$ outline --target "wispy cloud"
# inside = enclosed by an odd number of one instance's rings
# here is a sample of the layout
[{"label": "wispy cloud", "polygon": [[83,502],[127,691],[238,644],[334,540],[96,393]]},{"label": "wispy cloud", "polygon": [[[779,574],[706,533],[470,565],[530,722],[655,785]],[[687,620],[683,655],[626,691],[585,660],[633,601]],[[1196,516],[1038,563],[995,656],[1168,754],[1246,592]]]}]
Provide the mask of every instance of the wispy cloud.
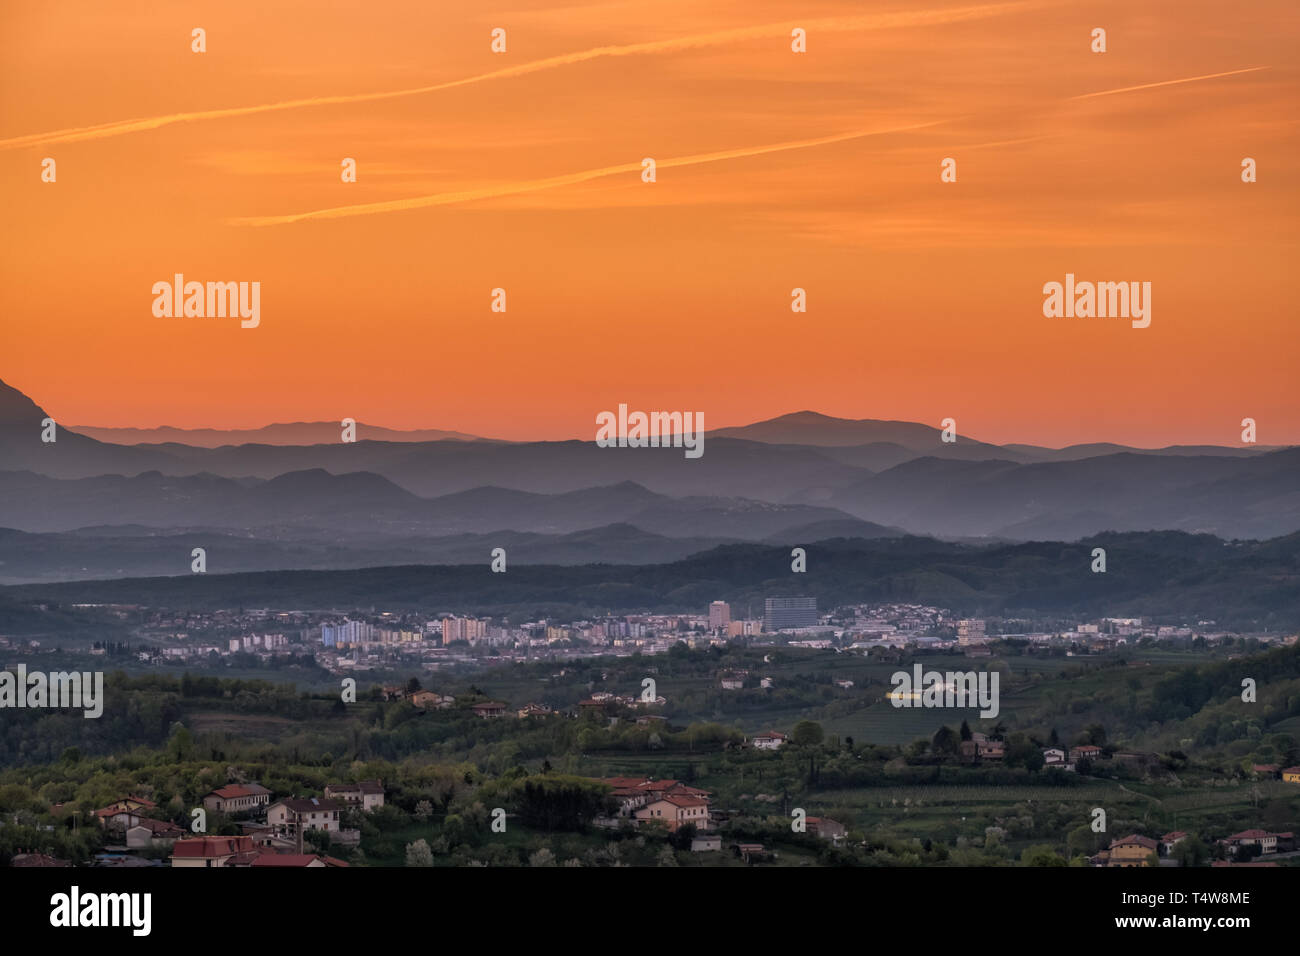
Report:
[{"label": "wispy cloud", "polygon": [[510,78],[598,59],[674,52],[764,38],[787,37],[796,26],[812,32],[844,32],[944,25],[1008,14],[1043,5],[1037,0],[1017,0],[1013,2],[986,4],[947,9],[907,11],[792,21],[737,28],[640,43],[604,46],[550,57],[437,84],[383,92],[314,97],[238,107],[182,112],[26,135],[0,140],[0,151],[35,146],[92,140],[152,130],[181,123],[222,119],[311,107],[363,103],[425,94],[493,80]]},{"label": "wispy cloud", "polygon": [[[421,197],[336,207],[289,215],[235,218],[229,221],[233,225],[263,226],[288,224],[308,220],[333,219],[409,210],[519,194],[572,185],[613,175],[638,172],[643,168],[641,162],[637,161],[536,180],[522,181],[475,189],[446,192]],[[873,136],[910,131],[935,126],[947,121],[942,120],[925,123],[879,129],[858,130],[816,138],[656,160],[656,169],[682,167],[820,146]]]},{"label": "wispy cloud", "polygon": [[1266,66],[1260,66],[1217,73],[1163,81],[1101,91],[1074,96],[1069,99],[1077,100],[1118,94],[1219,78],[1270,69]]}]

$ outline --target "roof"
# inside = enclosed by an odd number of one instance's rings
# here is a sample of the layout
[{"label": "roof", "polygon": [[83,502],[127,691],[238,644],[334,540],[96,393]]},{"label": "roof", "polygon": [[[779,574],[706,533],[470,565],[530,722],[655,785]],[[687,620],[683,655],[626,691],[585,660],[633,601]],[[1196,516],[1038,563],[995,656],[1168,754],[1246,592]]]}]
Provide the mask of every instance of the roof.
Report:
[{"label": "roof", "polygon": [[660,803],[666,803],[678,807],[691,807],[708,806],[708,801],[698,797],[684,794],[677,794],[669,793],[649,805],[650,806]]},{"label": "roof", "polygon": [[161,834],[180,834],[185,832],[182,828],[170,822],[156,820],[148,818],[140,818],[138,822],[128,829],[146,828],[156,835]]},{"label": "roof", "polygon": [[253,847],[251,838],[247,836],[200,836],[178,840],[173,846],[172,856],[182,858],[208,858],[250,851]]},{"label": "roof", "polygon": [[1112,841],[1110,848],[1114,848],[1126,845],[1138,845],[1151,850],[1156,850],[1158,845],[1156,840],[1135,834]]},{"label": "roof", "polygon": [[339,811],[344,809],[342,805],[332,800],[313,797],[311,798],[290,798],[277,801],[275,805],[282,805],[296,813],[325,812]]},{"label": "roof", "polygon": [[1171,832],[1164,834],[1161,839],[1166,842],[1173,841],[1186,837],[1189,834],[1185,831],[1171,831]]},{"label": "roof", "polygon": [[209,796],[215,795],[223,799],[230,799],[257,795],[254,791],[242,785],[232,784],[215,789],[210,792]]}]

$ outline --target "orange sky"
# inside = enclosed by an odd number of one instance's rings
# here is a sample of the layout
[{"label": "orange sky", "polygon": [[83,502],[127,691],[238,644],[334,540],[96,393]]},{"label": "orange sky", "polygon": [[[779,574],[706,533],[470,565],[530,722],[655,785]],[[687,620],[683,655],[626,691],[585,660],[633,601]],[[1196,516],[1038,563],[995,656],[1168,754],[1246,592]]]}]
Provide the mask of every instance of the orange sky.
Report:
[{"label": "orange sky", "polygon": [[[558,3],[299,2],[123,3],[9,1],[0,12],[0,190],[6,225],[0,270],[1,376],[69,425],[252,427],[274,421],[350,418],[395,427],[438,427],[508,438],[593,437],[596,412],[617,407],[701,411],[712,428],[809,408],[837,416],[958,422],[960,432],[995,442],[1235,443],[1249,415],[1265,444],[1300,442],[1300,359],[1291,276],[1296,272],[1300,7],[1292,0],[1045,3],[625,0]],[[1121,319],[1044,319],[1042,285],[1069,272],[1082,279],[1151,281],[1154,321],[1140,331]],[[150,286],[178,271],[189,279],[262,282],[261,327],[241,330],[237,319],[154,318]],[[414,95],[207,117],[94,136],[34,137],[120,121],[452,83],[551,59],[558,62]],[[269,225],[244,222],[433,195],[438,205]],[[662,163],[652,186],[633,170],[522,192],[529,183],[630,164],[650,155]],[[881,130],[895,131],[674,167],[667,161]],[[1078,100],[1081,94],[1257,67],[1254,72]],[[807,23],[808,53],[790,52],[789,25]],[[939,183],[940,159],[957,159],[958,183]],[[1259,183],[1240,182],[1242,157],[1259,161]],[[340,182],[341,158],[358,159],[358,183]],[[794,286],[808,290],[808,314],[789,311]],[[190,53],[192,27],[206,28],[208,53]],[[507,29],[508,53],[490,52],[491,28]],[[507,289],[508,313],[488,310],[493,287]],[[1090,52],[1090,30],[1106,28],[1109,52]],[[44,156],[56,158],[58,183],[39,181]]]}]

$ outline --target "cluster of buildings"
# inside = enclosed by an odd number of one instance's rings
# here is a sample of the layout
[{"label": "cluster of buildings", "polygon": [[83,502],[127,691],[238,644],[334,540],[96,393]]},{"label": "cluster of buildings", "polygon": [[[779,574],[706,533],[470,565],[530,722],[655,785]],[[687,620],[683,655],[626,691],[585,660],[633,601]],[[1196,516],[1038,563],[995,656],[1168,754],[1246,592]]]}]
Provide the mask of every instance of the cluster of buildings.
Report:
[{"label": "cluster of buildings", "polygon": [[[1165,834],[1158,839],[1134,834],[1112,841],[1107,848],[1088,859],[1092,866],[1116,868],[1148,866],[1153,854],[1159,857],[1168,857],[1178,844],[1190,836],[1186,831],[1175,831]],[[1259,829],[1249,829],[1217,840],[1216,845],[1223,847],[1230,859],[1216,862],[1213,866],[1242,865],[1243,860],[1234,858],[1247,858],[1296,851],[1295,835],[1291,832],[1275,833]],[[1241,851],[1258,846],[1258,851],[1251,850]]]},{"label": "cluster of buildings", "polygon": [[[385,793],[381,780],[326,785],[323,797],[273,799],[272,792],[256,783],[232,783],[212,790],[201,800],[204,811],[233,817],[242,832],[238,835],[212,835],[193,833],[172,822],[153,817],[159,808],[146,797],[126,796],[94,812],[96,819],[115,843],[106,844],[101,862],[107,865],[158,865],[132,854],[144,849],[167,850],[171,867],[293,866],[298,867],[344,866],[348,865],[325,854],[304,852],[304,835],[314,830],[328,835],[330,844],[357,846],[361,831],[343,828],[341,814],[351,807],[366,813],[384,805]],[[36,861],[23,865],[55,865]]]}]

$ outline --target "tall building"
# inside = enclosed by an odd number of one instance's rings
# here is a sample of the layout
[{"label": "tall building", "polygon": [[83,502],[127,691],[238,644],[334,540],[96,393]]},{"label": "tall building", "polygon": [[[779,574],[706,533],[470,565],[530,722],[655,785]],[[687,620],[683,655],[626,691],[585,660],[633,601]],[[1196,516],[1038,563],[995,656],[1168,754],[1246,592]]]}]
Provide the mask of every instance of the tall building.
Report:
[{"label": "tall building", "polygon": [[787,629],[807,627],[815,627],[818,623],[816,597],[777,597],[766,599],[764,621],[765,631],[772,632]]},{"label": "tall building", "polygon": [[985,627],[985,620],[964,619],[957,622],[957,635],[959,645],[968,645],[986,642]]},{"label": "tall building", "polygon": [[487,621],[473,618],[458,618],[453,616],[446,618],[442,621],[442,642],[444,646],[456,640],[462,640],[472,643],[480,641],[486,636]]},{"label": "tall building", "polygon": [[322,644],[327,647],[356,644],[370,642],[373,638],[373,627],[368,623],[349,620],[337,625],[323,624],[321,630]]},{"label": "tall building", "polygon": [[715,630],[727,627],[731,620],[731,612],[730,605],[724,601],[715,601],[710,604],[709,611],[709,626],[710,630]]}]

